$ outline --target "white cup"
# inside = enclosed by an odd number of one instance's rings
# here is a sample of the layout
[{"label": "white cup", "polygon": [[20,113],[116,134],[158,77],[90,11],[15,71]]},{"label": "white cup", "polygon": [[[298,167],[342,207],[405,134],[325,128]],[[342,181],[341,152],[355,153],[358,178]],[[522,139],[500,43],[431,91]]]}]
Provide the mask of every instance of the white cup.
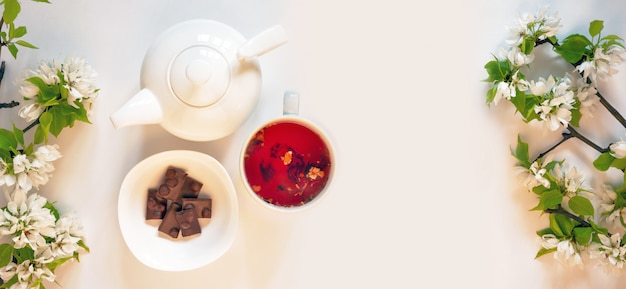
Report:
[{"label": "white cup", "polygon": [[335,159],[333,145],[327,135],[321,128],[310,121],[298,116],[299,108],[299,95],[292,91],[286,91],[283,100],[283,115],[266,122],[257,127],[243,145],[240,160],[240,171],[244,185],[251,196],[263,206],[279,212],[295,212],[303,210],[317,204],[328,191],[335,171]]}]

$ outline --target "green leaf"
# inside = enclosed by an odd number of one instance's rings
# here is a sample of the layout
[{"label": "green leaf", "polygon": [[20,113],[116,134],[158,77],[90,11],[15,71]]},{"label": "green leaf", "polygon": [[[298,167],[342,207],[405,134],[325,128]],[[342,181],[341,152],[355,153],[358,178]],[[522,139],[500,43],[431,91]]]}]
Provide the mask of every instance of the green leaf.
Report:
[{"label": "green leaf", "polygon": [[591,227],[576,227],[573,231],[576,242],[580,245],[584,246],[589,244],[592,238],[593,230]]},{"label": "green leaf", "polygon": [[592,227],[594,231],[598,233],[607,235],[608,233],[608,229],[604,228],[605,227],[600,226],[593,222],[593,220],[587,220],[591,225],[591,229]]},{"label": "green leaf", "polygon": [[547,249],[545,248],[541,248],[537,253],[535,257],[535,259],[536,259],[544,255],[555,252],[558,249],[556,248]]},{"label": "green leaf", "polygon": [[48,135],[50,131],[50,128],[53,118],[52,114],[48,111],[44,111],[39,118],[40,123],[37,128],[35,132],[34,141],[35,144],[43,143],[47,143],[48,141]]},{"label": "green leaf", "polygon": [[568,204],[571,210],[576,214],[583,216],[593,216],[594,214],[594,208],[592,204],[587,198],[580,196],[574,196],[569,200]]},{"label": "green leaf", "polygon": [[54,204],[50,202],[46,202],[46,203],[43,207],[47,209],[52,213],[55,218],[55,221],[58,221],[60,217],[60,214],[58,210],[54,205]]},{"label": "green leaf", "polygon": [[626,169],[626,158],[618,159],[616,157],[611,164],[611,167],[618,168],[616,169],[622,170]]},{"label": "green leaf", "polygon": [[498,81],[505,81],[511,71],[511,68],[509,62],[505,60],[499,61],[501,60],[493,60],[489,62],[484,66],[489,76],[485,81],[491,82]]},{"label": "green leaf", "polygon": [[551,228],[546,228],[541,230],[540,230],[536,232],[538,236],[542,237],[541,236],[549,234],[554,235],[554,233]]},{"label": "green leaf", "polygon": [[526,37],[520,47],[521,52],[527,55],[531,54],[535,46],[535,39],[534,39],[530,37]]},{"label": "green leaf", "polygon": [[63,108],[67,104],[60,103],[59,105],[51,107],[48,112],[52,115],[49,132],[52,133],[56,138],[60,133],[65,127],[69,126],[69,122],[71,121],[71,117],[63,113]]},{"label": "green leaf", "polygon": [[565,237],[570,237],[575,226],[575,222],[568,217],[561,214],[553,213],[549,215],[550,224],[550,228],[552,229],[556,236],[560,238]]},{"label": "green leaf", "polygon": [[38,49],[39,48],[30,43],[22,40],[19,40],[15,42],[15,44],[25,47],[34,49]]},{"label": "green leaf", "polygon": [[494,101],[497,90],[497,86],[496,85],[492,85],[490,89],[487,91],[486,98],[486,103],[489,104]]},{"label": "green leaf", "polygon": [[50,0],[33,0],[34,2],[47,3],[52,3],[48,1]]},{"label": "green leaf", "polygon": [[12,278],[7,281],[8,280],[3,280],[6,281],[2,284],[0,284],[0,288],[9,288],[11,287],[18,282],[18,274],[15,274]]},{"label": "green leaf", "polygon": [[27,28],[24,26],[19,26],[13,30],[13,37],[9,37],[12,38],[19,38],[24,36],[27,32]]},{"label": "green leaf", "polygon": [[591,22],[589,26],[589,32],[590,36],[594,37],[600,34],[604,27],[603,25],[603,21],[601,20],[595,20]]},{"label": "green leaf", "polygon": [[[623,184],[622,187],[619,188],[615,190],[616,194],[616,198],[614,202],[616,210],[617,209],[618,209],[626,207],[626,201],[624,198],[624,189],[626,186],[626,184]],[[626,179],[626,174],[624,176]]]},{"label": "green leaf", "polygon": [[610,153],[611,152],[606,152],[601,154],[594,160],[593,164],[595,168],[601,171],[606,171],[608,170],[615,159]]},{"label": "green leaf", "polygon": [[524,121],[528,123],[534,119],[539,119],[539,115],[534,111],[535,106],[538,105],[538,98],[531,94],[527,94],[524,92],[517,90],[517,96],[510,99],[511,103],[515,105],[516,110],[522,115]]},{"label": "green leaf", "polygon": [[542,185],[538,185],[533,188],[532,187],[532,191],[536,194],[540,196],[541,195],[546,192],[550,190],[550,188],[547,188]]},{"label": "green leaf", "polygon": [[530,168],[531,164],[529,160],[528,143],[524,142],[521,138],[522,137],[518,135],[518,139],[517,146],[515,150],[516,151],[512,151],[512,155],[526,168]]},{"label": "green leaf", "polygon": [[77,242],[77,246],[78,245],[85,250],[85,251],[90,252],[90,250],[88,246],[82,241],[84,240],[80,240]]},{"label": "green leaf", "polygon": [[8,23],[8,35],[9,39],[11,39],[15,38],[14,33],[15,35],[15,28],[14,23]]},{"label": "green leaf", "polygon": [[13,23],[15,19],[16,19],[21,9],[21,7],[18,1],[19,0],[4,0],[4,7],[3,18],[6,24],[7,23]]},{"label": "green leaf", "polygon": [[30,246],[26,245],[28,246],[19,249],[15,249],[14,252],[14,256],[17,260],[20,263],[26,260],[33,260],[34,258],[34,250],[30,248]]},{"label": "green leaf", "polygon": [[535,210],[545,210],[551,208],[552,208],[561,204],[563,200],[563,196],[559,190],[550,190],[541,194],[540,197],[539,205],[536,207],[532,209]]},{"label": "green leaf", "polygon": [[13,133],[17,142],[20,146],[24,146],[24,132],[20,129],[18,129],[13,123]]},{"label": "green leaf", "polygon": [[13,43],[9,43],[6,45],[11,54],[14,58],[17,58],[17,55],[19,50],[15,44]]},{"label": "green leaf", "polygon": [[582,35],[578,34],[573,34],[564,39],[563,43],[559,46],[555,47],[555,51],[560,55],[567,61],[571,63],[577,63],[583,56],[587,51],[586,47],[593,45],[590,40],[586,37]]},{"label": "green leaf", "polygon": [[43,81],[40,77],[32,77],[25,80],[38,87],[40,92],[37,101],[42,104],[48,103],[51,99],[56,99],[59,94],[59,88],[55,85],[49,85]]},{"label": "green leaf", "polygon": [[[618,44],[619,46],[619,42],[617,41],[622,41],[624,40],[620,37],[616,35],[612,34],[605,36],[601,38],[601,41],[605,41],[610,43],[613,44]],[[622,45],[621,45],[622,47],[624,46]]]},{"label": "green leaf", "polygon": [[572,109],[571,112],[571,117],[570,124],[575,127],[579,127],[579,123],[582,116],[582,114],[580,110],[578,109]]},{"label": "green leaf", "polygon": [[11,261],[13,257],[13,253],[14,249],[13,246],[7,243],[3,243],[5,244],[0,244],[0,267],[3,267],[7,265]]},{"label": "green leaf", "polygon": [[64,257],[66,258],[57,259],[51,262],[46,264],[47,268],[48,267],[53,273],[57,267],[72,259],[74,257]]},{"label": "green leaf", "polygon": [[1,147],[17,149],[17,141],[15,136],[13,132],[3,128],[0,128],[0,145]]}]

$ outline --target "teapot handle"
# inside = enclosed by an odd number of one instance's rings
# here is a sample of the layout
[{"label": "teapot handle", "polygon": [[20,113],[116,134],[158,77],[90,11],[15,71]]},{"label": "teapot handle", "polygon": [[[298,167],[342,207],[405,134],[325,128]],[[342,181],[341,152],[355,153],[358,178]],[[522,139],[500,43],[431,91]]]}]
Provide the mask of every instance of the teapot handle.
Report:
[{"label": "teapot handle", "polygon": [[249,40],[241,46],[238,50],[238,57],[241,62],[249,58],[250,58],[262,55],[282,45],[287,42],[287,37],[285,29],[281,25],[276,25],[262,32]]}]

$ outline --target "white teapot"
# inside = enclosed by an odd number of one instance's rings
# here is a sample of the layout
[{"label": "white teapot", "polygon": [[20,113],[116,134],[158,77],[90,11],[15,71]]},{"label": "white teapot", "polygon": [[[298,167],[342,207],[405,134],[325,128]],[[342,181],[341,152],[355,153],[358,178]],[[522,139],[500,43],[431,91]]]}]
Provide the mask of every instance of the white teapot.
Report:
[{"label": "white teapot", "polygon": [[261,73],[256,57],[274,49],[286,42],[286,31],[280,26],[273,26],[247,41],[238,31],[227,25],[213,20],[197,19],[179,23],[164,31],[147,51],[141,69],[141,90],[110,116],[114,128],[144,124],[160,124],[165,130],[183,139],[194,141],[208,141],[225,137],[239,128],[256,106],[260,94],[261,82]]}]

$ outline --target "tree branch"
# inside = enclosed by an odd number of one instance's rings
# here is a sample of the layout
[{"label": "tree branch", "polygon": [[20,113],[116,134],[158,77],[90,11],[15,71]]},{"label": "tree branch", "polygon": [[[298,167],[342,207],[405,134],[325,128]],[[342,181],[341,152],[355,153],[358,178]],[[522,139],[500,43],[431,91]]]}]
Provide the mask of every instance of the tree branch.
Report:
[{"label": "tree branch", "polygon": [[556,209],[545,209],[544,212],[552,214],[560,214],[568,217],[580,223],[582,227],[591,227],[591,224],[580,217],[564,209],[559,205],[560,206]]}]

